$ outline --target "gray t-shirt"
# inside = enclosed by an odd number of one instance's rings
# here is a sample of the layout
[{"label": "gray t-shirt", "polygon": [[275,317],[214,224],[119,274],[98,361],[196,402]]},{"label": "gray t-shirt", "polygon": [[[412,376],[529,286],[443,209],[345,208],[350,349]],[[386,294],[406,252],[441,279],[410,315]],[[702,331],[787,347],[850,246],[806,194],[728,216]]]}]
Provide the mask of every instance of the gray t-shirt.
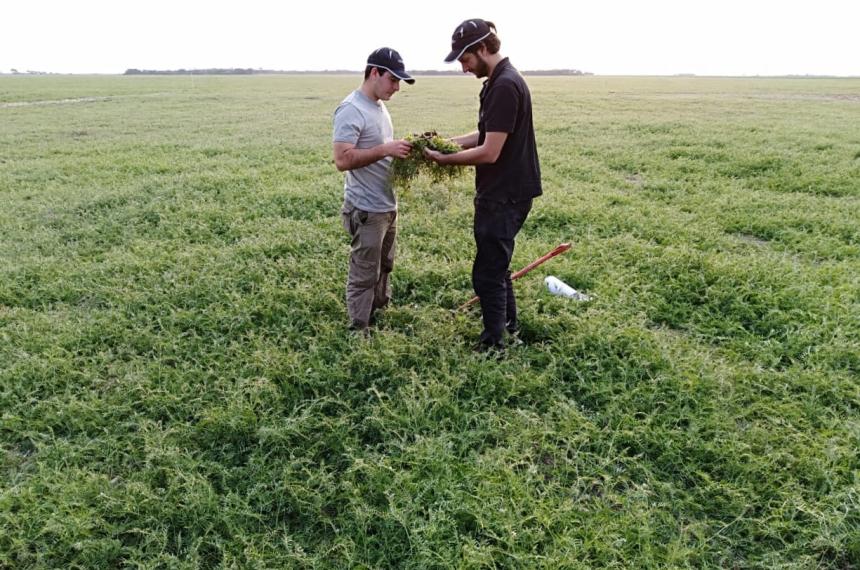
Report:
[{"label": "gray t-shirt", "polygon": [[[374,102],[357,89],[344,99],[335,111],[333,141],[353,144],[359,149],[368,149],[393,140],[393,128],[390,116],[383,102],[379,101]],[[387,157],[362,168],[347,171],[345,176],[344,193],[345,204],[350,204],[362,210],[377,213],[395,211],[397,207],[396,199],[389,178],[389,169],[392,161],[392,157]]]}]

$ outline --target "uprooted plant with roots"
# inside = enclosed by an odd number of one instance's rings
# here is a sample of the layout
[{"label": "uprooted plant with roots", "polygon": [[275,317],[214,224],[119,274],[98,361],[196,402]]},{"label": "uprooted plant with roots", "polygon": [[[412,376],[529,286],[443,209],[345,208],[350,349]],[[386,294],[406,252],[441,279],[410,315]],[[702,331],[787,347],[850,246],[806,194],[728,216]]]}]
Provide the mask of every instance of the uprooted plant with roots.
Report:
[{"label": "uprooted plant with roots", "polygon": [[464,166],[440,165],[429,159],[424,154],[424,149],[428,148],[446,154],[450,154],[460,151],[461,147],[454,142],[441,136],[435,131],[428,131],[423,133],[409,135],[404,139],[412,144],[412,149],[406,158],[394,160],[391,170],[392,184],[396,187],[403,189],[408,189],[415,178],[422,174],[426,174],[435,183],[452,180],[462,175],[465,171]]}]

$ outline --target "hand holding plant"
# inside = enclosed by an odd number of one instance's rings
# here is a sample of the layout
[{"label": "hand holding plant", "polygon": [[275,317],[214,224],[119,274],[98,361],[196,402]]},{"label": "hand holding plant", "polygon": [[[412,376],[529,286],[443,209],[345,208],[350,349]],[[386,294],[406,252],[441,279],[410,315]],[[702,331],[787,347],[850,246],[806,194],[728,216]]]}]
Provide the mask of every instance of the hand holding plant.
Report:
[{"label": "hand holding plant", "polygon": [[411,144],[411,150],[405,158],[396,158],[393,163],[391,173],[393,185],[400,188],[408,189],[415,178],[423,173],[428,175],[433,183],[451,180],[463,174],[465,169],[461,166],[441,165],[427,158],[424,153],[425,148],[446,154],[458,152],[462,148],[457,144],[441,136],[435,131],[428,131],[421,134],[411,134],[404,139]]}]

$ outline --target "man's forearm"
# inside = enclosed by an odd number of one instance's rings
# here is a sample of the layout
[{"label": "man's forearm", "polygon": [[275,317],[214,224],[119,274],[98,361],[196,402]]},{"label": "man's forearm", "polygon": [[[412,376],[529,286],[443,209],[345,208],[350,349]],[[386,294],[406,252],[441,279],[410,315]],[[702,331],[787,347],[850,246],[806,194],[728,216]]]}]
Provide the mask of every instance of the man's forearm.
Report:
[{"label": "man's forearm", "polygon": [[343,152],[339,160],[336,161],[337,168],[341,171],[359,169],[374,163],[388,156],[387,148],[385,144],[381,144],[371,148],[365,149],[352,148]]},{"label": "man's forearm", "polygon": [[450,165],[460,165],[464,166],[485,164],[489,164],[495,162],[496,157],[492,156],[489,150],[486,146],[482,145],[455,153],[440,156],[440,163]]},{"label": "man's forearm", "polygon": [[474,131],[474,132],[452,138],[451,140],[460,146],[464,149],[470,149],[475,147],[478,145],[479,135],[479,131]]},{"label": "man's forearm", "polygon": [[429,154],[430,158],[441,164],[456,165],[474,165],[493,164],[498,160],[508,135],[506,132],[488,132],[482,144],[451,154],[443,154],[436,152]]}]

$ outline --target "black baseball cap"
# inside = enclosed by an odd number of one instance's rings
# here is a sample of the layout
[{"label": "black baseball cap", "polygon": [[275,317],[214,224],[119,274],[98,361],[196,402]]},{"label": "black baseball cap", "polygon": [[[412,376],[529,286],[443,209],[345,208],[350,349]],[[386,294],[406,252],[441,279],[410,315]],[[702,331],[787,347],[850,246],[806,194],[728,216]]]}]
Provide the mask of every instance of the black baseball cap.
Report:
[{"label": "black baseball cap", "polygon": [[492,34],[496,32],[495,25],[480,18],[464,20],[455,30],[451,42],[452,50],[445,59],[446,64],[459,59],[462,56],[466,49],[485,39]]},{"label": "black baseball cap", "polygon": [[381,68],[386,70],[399,79],[404,81],[410,85],[415,83],[415,79],[410,76],[406,71],[402,58],[397,51],[387,47],[383,47],[373,51],[368,57],[366,65]]}]

